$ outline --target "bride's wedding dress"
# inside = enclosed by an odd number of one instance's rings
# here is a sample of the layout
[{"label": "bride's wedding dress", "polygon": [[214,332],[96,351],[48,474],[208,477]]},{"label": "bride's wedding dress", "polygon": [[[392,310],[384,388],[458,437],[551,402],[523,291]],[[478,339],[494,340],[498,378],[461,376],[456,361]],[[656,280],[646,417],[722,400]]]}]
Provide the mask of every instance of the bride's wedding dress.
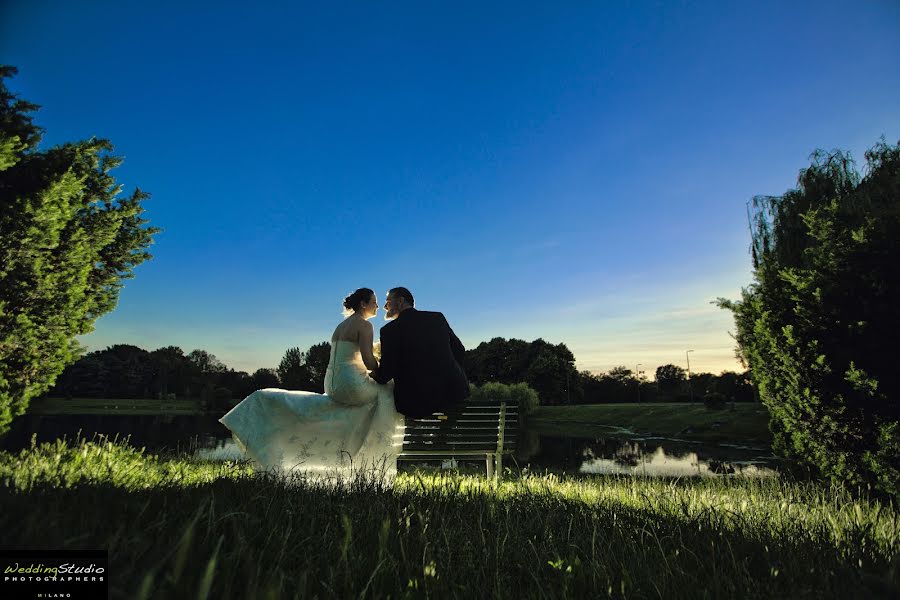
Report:
[{"label": "bride's wedding dress", "polygon": [[380,385],[369,378],[357,343],[345,340],[332,341],[331,355],[325,379],[325,394],[270,388],[254,391],[219,420],[231,431],[236,442],[259,469],[285,473],[297,472],[347,478],[361,472],[389,478],[395,476],[397,455],[402,445],[403,416],[395,411],[392,385]]}]

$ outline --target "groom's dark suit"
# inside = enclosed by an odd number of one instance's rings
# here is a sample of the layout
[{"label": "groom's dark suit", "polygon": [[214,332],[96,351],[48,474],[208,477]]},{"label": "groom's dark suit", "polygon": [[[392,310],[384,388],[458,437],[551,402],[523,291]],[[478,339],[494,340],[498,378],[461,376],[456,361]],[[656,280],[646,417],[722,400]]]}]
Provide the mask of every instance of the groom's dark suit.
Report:
[{"label": "groom's dark suit", "polygon": [[393,379],[395,383],[394,396],[397,411],[407,417],[418,417],[425,416],[459,401],[469,396],[468,381],[462,366],[465,349],[450,327],[444,315],[440,312],[420,311],[409,307],[381,329],[381,359],[379,367],[373,374],[373,378],[382,385]]}]

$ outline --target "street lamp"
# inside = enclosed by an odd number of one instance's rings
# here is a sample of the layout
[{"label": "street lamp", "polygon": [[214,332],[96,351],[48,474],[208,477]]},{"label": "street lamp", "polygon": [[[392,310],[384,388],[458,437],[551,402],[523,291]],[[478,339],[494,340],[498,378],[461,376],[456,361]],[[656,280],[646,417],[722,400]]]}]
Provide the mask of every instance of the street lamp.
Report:
[{"label": "street lamp", "polygon": [[638,403],[640,403],[640,387],[641,383],[640,378],[640,374],[639,367],[642,366],[642,363],[638,363],[635,370],[637,381],[637,389]]},{"label": "street lamp", "polygon": [[689,357],[689,353],[695,350],[686,350],[687,368],[688,382],[690,397],[690,401],[693,402],[693,393],[691,383],[691,377]]}]

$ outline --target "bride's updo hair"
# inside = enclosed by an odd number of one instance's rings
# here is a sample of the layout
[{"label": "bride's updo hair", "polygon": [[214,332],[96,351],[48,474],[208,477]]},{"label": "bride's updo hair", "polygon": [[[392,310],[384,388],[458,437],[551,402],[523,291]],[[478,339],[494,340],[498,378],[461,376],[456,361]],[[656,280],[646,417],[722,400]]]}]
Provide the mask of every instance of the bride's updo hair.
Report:
[{"label": "bride's updo hair", "polygon": [[348,316],[354,312],[358,311],[362,303],[368,302],[374,294],[374,291],[368,288],[359,288],[344,299],[343,304],[344,310],[344,314]]}]

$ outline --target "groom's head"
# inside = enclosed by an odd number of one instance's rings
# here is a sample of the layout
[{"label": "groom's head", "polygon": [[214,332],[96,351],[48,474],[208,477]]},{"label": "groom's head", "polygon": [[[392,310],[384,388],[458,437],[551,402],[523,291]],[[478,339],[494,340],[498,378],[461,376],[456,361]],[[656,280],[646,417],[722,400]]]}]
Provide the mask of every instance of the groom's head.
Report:
[{"label": "groom's head", "polygon": [[404,287],[397,287],[392,289],[388,292],[384,307],[386,320],[390,320],[394,319],[404,310],[414,307],[414,298],[410,291]]}]

